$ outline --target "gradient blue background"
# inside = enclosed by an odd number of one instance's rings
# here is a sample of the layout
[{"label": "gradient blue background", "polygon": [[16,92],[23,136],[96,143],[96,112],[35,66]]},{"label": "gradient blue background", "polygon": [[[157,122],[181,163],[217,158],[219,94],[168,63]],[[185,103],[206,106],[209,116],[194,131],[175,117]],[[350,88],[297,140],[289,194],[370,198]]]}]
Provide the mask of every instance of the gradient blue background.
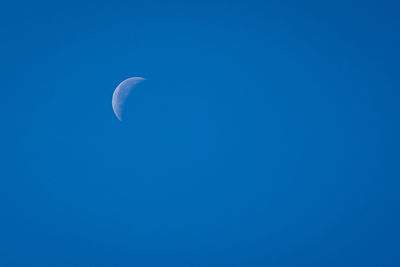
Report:
[{"label": "gradient blue background", "polygon": [[[2,1],[0,11],[1,78],[0,185],[0,267],[29,266],[306,266],[400,266],[400,181],[400,143],[399,6],[398,1],[125,1],[76,1]],[[133,75],[147,78],[128,99],[123,124],[117,120],[111,109],[111,96],[118,83]]]}]

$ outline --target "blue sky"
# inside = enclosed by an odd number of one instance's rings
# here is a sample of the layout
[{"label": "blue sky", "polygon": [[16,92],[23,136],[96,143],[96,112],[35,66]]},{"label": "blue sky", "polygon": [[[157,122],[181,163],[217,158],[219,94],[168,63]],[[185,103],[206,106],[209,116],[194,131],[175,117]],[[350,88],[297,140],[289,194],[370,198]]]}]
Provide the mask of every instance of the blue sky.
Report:
[{"label": "blue sky", "polygon": [[[146,1],[23,1],[3,1],[0,11],[2,129],[0,133],[0,266],[278,266],[400,266],[399,195],[400,159],[399,94],[399,4],[395,1]],[[123,80],[134,75],[147,78],[127,99],[124,122],[118,121],[111,108],[111,97],[114,89]]]}]

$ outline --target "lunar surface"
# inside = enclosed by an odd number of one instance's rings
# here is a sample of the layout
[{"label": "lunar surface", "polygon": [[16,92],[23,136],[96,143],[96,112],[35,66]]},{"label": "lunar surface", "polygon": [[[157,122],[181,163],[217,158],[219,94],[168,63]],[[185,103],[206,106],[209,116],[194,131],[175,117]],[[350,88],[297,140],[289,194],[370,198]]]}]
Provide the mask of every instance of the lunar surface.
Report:
[{"label": "lunar surface", "polygon": [[139,83],[146,79],[145,78],[139,77],[132,77],[125,80],[118,85],[113,94],[112,101],[112,107],[115,114],[117,118],[121,121],[122,121],[122,112],[125,101],[134,87]]}]

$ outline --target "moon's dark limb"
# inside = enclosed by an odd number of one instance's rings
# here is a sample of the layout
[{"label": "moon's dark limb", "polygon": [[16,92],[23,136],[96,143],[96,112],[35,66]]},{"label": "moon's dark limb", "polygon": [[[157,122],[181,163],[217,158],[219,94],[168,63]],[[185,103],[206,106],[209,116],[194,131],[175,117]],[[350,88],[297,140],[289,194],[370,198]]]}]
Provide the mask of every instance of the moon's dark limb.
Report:
[{"label": "moon's dark limb", "polygon": [[115,114],[117,118],[121,121],[122,121],[122,108],[125,101],[128,96],[132,90],[132,88],[142,81],[146,79],[145,78],[139,77],[132,77],[125,80],[118,85],[113,94],[112,101],[112,107]]}]

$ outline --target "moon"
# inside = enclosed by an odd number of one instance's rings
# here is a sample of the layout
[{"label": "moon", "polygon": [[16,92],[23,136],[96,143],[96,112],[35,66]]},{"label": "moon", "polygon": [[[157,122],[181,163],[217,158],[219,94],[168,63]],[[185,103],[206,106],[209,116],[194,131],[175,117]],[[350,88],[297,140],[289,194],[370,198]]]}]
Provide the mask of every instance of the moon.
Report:
[{"label": "moon", "polygon": [[118,119],[118,120],[122,121],[122,109],[125,101],[134,87],[139,83],[145,80],[145,78],[139,77],[132,77],[123,81],[118,85],[113,94],[112,99],[112,107],[115,114]]}]

